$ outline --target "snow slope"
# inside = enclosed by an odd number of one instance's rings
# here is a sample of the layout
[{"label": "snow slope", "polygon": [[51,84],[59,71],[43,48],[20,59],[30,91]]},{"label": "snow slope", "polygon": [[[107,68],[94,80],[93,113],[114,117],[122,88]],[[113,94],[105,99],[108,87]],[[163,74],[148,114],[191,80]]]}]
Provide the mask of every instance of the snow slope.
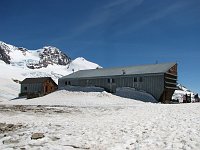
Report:
[{"label": "snow slope", "polygon": [[144,91],[138,91],[133,88],[125,87],[123,88],[117,88],[116,91],[115,95],[122,97],[127,98],[138,100],[145,102],[157,103],[158,102],[153,96],[149,94]]},{"label": "snow slope", "polygon": [[8,101],[0,102],[0,104],[22,105],[38,105],[57,106],[66,106],[70,107],[74,106],[81,107],[89,107],[94,106],[92,107],[103,106],[115,106],[128,105],[132,104],[133,100],[136,103],[142,103],[142,102],[130,99],[124,98],[122,98],[118,96],[113,95],[102,90],[100,93],[100,91],[96,92],[88,92],[72,91],[60,90],[58,91],[57,91],[42,97],[31,99],[16,99]]}]

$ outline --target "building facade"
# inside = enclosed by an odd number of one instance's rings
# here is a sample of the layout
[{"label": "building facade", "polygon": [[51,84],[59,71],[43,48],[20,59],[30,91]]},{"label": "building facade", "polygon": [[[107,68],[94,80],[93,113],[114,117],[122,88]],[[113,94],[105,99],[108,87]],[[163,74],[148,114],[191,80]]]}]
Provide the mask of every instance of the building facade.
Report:
[{"label": "building facade", "polygon": [[163,103],[169,103],[176,87],[177,81],[177,63],[166,63],[164,64],[158,64],[138,66],[128,67],[102,69],[81,70],[59,79],[58,84],[59,88],[67,86],[92,86],[101,87],[110,92],[115,92],[117,87],[129,87],[134,88],[137,90],[142,90],[147,92],[151,94],[155,98],[159,101]]},{"label": "building facade", "polygon": [[28,78],[24,79],[21,83],[21,94],[20,92],[19,96],[26,96],[28,98],[32,98],[36,97],[43,96],[52,92],[53,92],[58,89],[58,87],[56,83],[51,79],[53,78],[47,77],[42,77],[38,78]]}]

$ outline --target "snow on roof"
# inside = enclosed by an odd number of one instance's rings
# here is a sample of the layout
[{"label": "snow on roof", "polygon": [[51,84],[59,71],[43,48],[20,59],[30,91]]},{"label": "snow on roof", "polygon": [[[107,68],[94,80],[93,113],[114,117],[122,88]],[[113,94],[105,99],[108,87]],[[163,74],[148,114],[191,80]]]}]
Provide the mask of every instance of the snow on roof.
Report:
[{"label": "snow on roof", "polygon": [[104,69],[102,68],[86,70],[81,70],[66,76],[62,77],[63,78],[80,78],[95,77],[112,76],[120,75],[127,74],[125,75],[140,74],[146,74],[159,73],[163,73],[167,72],[170,68],[174,66],[177,63],[165,63],[161,64],[153,64],[149,65],[135,66],[127,67],[109,68]]}]

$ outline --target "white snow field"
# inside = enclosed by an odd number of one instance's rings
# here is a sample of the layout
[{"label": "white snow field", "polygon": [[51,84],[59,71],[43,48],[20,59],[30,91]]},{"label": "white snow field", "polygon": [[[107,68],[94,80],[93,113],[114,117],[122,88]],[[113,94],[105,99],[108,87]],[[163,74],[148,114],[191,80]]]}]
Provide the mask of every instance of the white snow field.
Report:
[{"label": "white snow field", "polygon": [[[115,102],[113,100],[111,105],[94,107],[85,105],[81,107],[75,106],[66,107],[20,106],[13,106],[9,105],[5,106],[0,106],[0,123],[4,123],[18,125],[22,125],[22,127],[13,131],[0,132],[0,149],[12,149],[51,150],[67,150],[80,149],[103,150],[121,150],[125,149],[148,150],[174,150],[183,149],[188,150],[192,149],[196,150],[200,150],[200,103],[183,104],[169,105],[165,104],[139,103],[133,100],[129,104],[116,102],[119,106],[115,106]],[[44,133],[44,138],[35,140],[31,139],[33,133]],[[82,95],[80,99],[87,101],[87,98]],[[73,99],[66,99],[66,100],[73,101]]]}]

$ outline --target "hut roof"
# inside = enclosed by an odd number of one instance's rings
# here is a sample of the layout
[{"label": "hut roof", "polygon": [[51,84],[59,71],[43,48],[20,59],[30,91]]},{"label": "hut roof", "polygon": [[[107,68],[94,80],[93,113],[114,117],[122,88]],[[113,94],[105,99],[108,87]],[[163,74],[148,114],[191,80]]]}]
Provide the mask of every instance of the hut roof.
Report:
[{"label": "hut roof", "polygon": [[27,78],[22,81],[21,84],[30,84],[39,83],[43,83],[48,80],[51,80],[57,87],[57,85],[51,77],[41,77],[37,78]]},{"label": "hut roof", "polygon": [[104,69],[102,68],[98,69],[82,70],[76,72],[66,76],[62,77],[63,78],[69,78],[67,79],[76,78],[82,78],[99,77],[111,76],[122,75],[126,75],[143,74],[151,74],[164,73],[168,71],[169,69],[175,65],[177,64],[175,63],[165,63],[161,64],[155,64],[149,65],[133,66],[127,67],[109,68]]}]

